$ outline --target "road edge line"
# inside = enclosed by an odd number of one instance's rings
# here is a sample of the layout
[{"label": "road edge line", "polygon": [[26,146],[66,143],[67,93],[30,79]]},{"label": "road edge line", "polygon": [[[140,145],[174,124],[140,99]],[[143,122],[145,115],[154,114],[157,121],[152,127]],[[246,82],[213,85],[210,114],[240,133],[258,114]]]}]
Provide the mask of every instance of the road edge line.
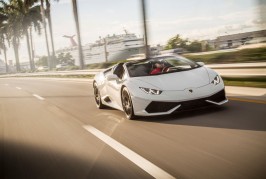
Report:
[{"label": "road edge line", "polygon": [[138,154],[133,151],[122,144],[118,142],[109,136],[105,134],[97,129],[89,125],[84,125],[83,128],[98,138],[122,155],[139,167],[146,172],[152,176],[156,178],[166,178],[164,179],[171,178],[176,178],[174,177],[162,169],[158,167]]},{"label": "road edge line", "polygon": [[36,94],[32,94],[33,96],[40,100],[44,100],[44,98]]}]

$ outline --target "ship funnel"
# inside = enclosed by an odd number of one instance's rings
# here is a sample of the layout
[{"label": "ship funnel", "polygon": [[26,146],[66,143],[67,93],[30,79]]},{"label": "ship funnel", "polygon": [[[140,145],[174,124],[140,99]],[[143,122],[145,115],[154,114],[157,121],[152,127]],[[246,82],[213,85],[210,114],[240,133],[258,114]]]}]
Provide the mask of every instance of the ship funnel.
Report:
[{"label": "ship funnel", "polygon": [[70,39],[71,45],[72,46],[74,47],[78,45],[77,44],[75,40],[74,41],[74,36],[76,35],[69,36],[65,35],[62,37],[69,38]]}]

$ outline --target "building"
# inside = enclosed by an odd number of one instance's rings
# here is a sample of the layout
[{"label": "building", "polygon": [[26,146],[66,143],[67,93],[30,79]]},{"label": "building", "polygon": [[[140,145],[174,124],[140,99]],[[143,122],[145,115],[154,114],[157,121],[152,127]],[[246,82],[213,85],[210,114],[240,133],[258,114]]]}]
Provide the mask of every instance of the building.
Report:
[{"label": "building", "polygon": [[266,30],[262,30],[258,31],[248,32],[235,34],[220,36],[213,40],[209,40],[208,43],[212,48],[216,49],[220,49],[235,48],[242,45],[248,44],[261,43],[266,42]]}]

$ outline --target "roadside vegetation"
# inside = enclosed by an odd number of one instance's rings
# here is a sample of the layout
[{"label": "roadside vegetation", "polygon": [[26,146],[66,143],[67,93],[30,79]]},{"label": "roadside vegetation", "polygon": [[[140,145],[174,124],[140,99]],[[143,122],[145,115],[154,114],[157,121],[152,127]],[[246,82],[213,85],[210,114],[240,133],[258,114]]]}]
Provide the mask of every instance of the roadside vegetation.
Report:
[{"label": "roadside vegetation", "polygon": [[[55,68],[53,68],[53,71],[58,70],[62,71],[63,70],[77,70],[80,68],[74,64],[75,61],[71,54],[69,52],[67,53],[61,53],[56,56],[55,56],[54,60]],[[49,66],[48,61],[48,57],[46,56],[41,56],[37,62],[35,63],[37,67],[45,67],[43,66],[47,67]],[[41,71],[37,68],[36,70],[37,71]],[[49,69],[45,70],[48,71],[48,70]],[[63,65],[65,66],[62,66]]]},{"label": "roadside vegetation", "polygon": [[175,49],[183,49],[183,51],[190,52],[202,52],[214,50],[206,41],[190,40],[188,38],[184,39],[178,34],[168,40],[166,45],[164,49],[166,50]]},{"label": "roadside vegetation", "polygon": [[[12,46],[14,51],[15,58],[16,72],[32,72],[36,71],[34,61],[35,54],[32,32],[37,32],[40,36],[44,31],[45,37],[45,41],[48,52],[49,47],[47,30],[47,26],[49,29],[51,49],[51,53],[47,52],[48,59],[50,59],[47,65],[50,70],[55,68],[56,62],[57,59],[55,55],[55,51],[52,26],[51,9],[51,0],[0,0],[0,54],[3,50],[5,59],[6,69],[6,73],[9,73],[15,70],[9,69],[8,62],[8,57],[6,52],[8,47]],[[26,38],[28,57],[30,66],[30,70],[25,71],[20,64],[19,51],[20,41],[24,38]],[[79,29],[77,8],[77,4],[76,0],[72,0],[73,10],[73,14],[77,31],[77,36],[80,37]],[[81,45],[82,44],[78,43],[79,49],[81,49]],[[83,63],[80,68],[83,69]],[[58,2],[60,0],[53,0]],[[48,23],[45,22],[48,21]]]},{"label": "roadside vegetation", "polygon": [[216,64],[233,63],[237,63],[256,62],[266,62],[266,48],[256,48],[252,49],[243,49],[238,51],[232,52],[227,52],[211,54],[195,55],[183,55],[186,57],[190,59],[198,62],[200,61],[205,63],[206,64]]}]

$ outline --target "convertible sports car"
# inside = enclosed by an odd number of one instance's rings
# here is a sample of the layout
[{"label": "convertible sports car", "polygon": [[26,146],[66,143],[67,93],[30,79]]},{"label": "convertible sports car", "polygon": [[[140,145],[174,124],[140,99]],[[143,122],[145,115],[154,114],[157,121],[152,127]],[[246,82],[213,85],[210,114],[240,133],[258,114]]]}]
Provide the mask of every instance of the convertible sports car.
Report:
[{"label": "convertible sports car", "polygon": [[127,118],[132,119],[136,116],[149,116],[170,114],[177,111],[194,109],[200,107],[204,107],[208,105],[222,105],[228,101],[225,95],[224,84],[220,76],[214,71],[208,68],[201,62],[194,62],[181,56],[173,55],[162,55],[153,58],[135,61],[130,61],[123,63],[119,63],[108,69],[95,75],[94,81],[93,82],[94,94],[97,107],[101,109],[108,106],[125,112]]}]

